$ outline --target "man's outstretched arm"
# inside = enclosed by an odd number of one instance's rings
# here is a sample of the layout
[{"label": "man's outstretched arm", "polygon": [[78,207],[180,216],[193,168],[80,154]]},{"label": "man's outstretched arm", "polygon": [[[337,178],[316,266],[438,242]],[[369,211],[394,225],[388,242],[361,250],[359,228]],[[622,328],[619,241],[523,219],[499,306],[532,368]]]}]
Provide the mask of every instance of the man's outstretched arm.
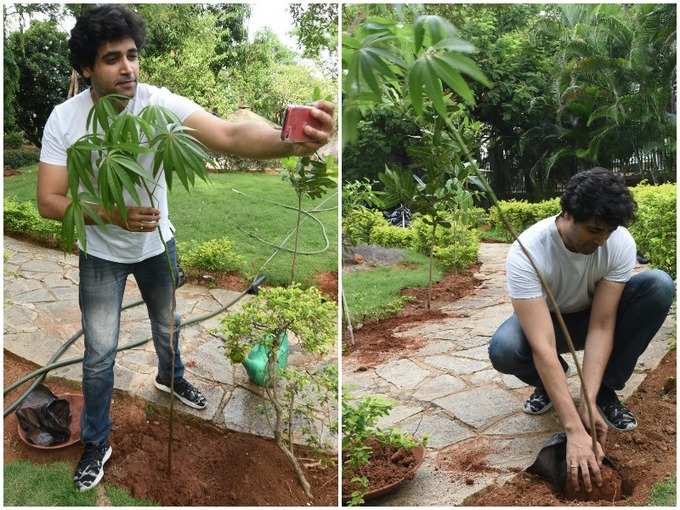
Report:
[{"label": "man's outstretched arm", "polygon": [[184,121],[184,125],[197,130],[191,134],[212,151],[244,158],[261,159],[279,158],[294,155],[304,155],[311,154],[329,141],[334,128],[333,116],[335,108],[332,103],[325,101],[316,101],[310,114],[322,125],[321,129],[316,129],[308,125],[304,129],[305,134],[314,140],[314,142],[296,144],[282,141],[280,137],[280,131],[262,122],[252,121],[228,122],[205,111],[196,112],[188,116]]}]

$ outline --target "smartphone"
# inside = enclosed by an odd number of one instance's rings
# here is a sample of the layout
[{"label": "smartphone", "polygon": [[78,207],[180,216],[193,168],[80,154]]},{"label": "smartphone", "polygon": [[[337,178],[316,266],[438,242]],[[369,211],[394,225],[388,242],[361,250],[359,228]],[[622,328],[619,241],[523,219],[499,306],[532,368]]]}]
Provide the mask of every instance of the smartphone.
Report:
[{"label": "smartphone", "polygon": [[304,126],[308,124],[317,129],[322,129],[321,123],[311,116],[312,107],[303,105],[288,105],[286,109],[281,132],[281,140],[295,143],[304,142],[311,142],[315,141],[304,133]]}]

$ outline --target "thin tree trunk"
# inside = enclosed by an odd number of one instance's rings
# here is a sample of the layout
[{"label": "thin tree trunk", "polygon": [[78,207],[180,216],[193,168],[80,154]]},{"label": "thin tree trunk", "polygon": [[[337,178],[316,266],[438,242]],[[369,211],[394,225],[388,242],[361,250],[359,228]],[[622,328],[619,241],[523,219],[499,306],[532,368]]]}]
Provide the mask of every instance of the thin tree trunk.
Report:
[{"label": "thin tree trunk", "polygon": [[431,245],[430,249],[429,260],[429,265],[428,288],[427,309],[429,312],[431,308],[432,290],[432,280],[433,258],[433,254],[435,243],[436,226],[438,225],[434,222],[432,233]]},{"label": "thin tree trunk", "polygon": [[298,250],[299,231],[301,219],[301,214],[302,194],[298,194],[298,209],[296,226],[295,231],[294,251],[293,253],[291,271],[291,285],[294,281],[296,265],[296,258]]}]

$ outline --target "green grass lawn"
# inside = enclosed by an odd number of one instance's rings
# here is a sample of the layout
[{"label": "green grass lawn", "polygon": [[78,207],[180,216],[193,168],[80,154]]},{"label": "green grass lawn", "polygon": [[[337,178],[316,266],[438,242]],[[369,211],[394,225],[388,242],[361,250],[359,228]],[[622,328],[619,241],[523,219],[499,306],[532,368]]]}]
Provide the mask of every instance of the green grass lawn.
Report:
[{"label": "green grass lawn", "polygon": [[[355,324],[370,320],[382,319],[398,314],[407,301],[400,293],[401,288],[414,287],[427,287],[428,281],[429,261],[427,257],[411,250],[406,250],[406,256],[403,262],[414,266],[413,268],[401,267],[397,270],[390,266],[367,270],[361,270],[343,273],[343,288],[353,323]],[[444,274],[435,262],[433,273],[433,282],[438,281]]]},{"label": "green grass lawn", "polygon": [[[10,462],[4,466],[4,506],[96,506],[97,490],[95,489],[82,493],[75,490],[73,479],[72,468],[65,463],[37,464],[22,460]],[[132,498],[125,490],[104,482],[103,487],[106,495],[112,506],[148,506],[157,505],[153,502]]]},{"label": "green grass lawn", "polygon": [[653,487],[650,495],[649,504],[651,506],[669,506],[676,507],[676,476],[672,476],[667,479],[656,483]]},{"label": "green grass lawn", "polygon": [[[178,183],[169,197],[171,220],[176,229],[177,241],[205,241],[227,236],[245,261],[241,273],[251,277],[275,250],[248,235],[242,231],[254,233],[272,243],[279,244],[295,226],[296,213],[262,201],[269,200],[295,206],[298,199],[289,184],[277,176],[249,173],[231,173],[227,174],[211,174],[209,184],[199,181],[191,193],[187,193]],[[322,254],[298,257],[296,280],[306,285],[313,284],[313,274],[322,271],[337,271],[337,209],[316,215],[325,227],[330,243],[330,249]],[[37,164],[21,168],[21,174],[4,180],[6,196],[13,196],[22,201],[30,200],[35,203]],[[291,254],[281,251],[264,269],[269,284],[288,284],[290,277]],[[313,251],[323,248],[324,244],[319,225],[307,218],[301,225],[299,251]],[[308,210],[325,201],[323,208],[336,207],[338,196],[330,193],[320,199],[303,201],[303,207]],[[248,198],[233,192],[232,187],[252,197]],[[285,245],[292,249],[293,236]]]}]

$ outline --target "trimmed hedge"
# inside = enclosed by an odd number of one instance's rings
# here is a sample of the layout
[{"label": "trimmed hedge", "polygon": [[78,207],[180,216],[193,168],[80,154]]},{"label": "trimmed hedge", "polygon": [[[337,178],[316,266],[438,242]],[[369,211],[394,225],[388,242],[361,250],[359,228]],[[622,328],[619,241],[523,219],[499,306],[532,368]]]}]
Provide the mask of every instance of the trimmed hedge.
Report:
[{"label": "trimmed hedge", "polygon": [[414,241],[414,231],[410,228],[403,228],[398,226],[377,224],[373,228],[370,233],[371,243],[386,247],[399,248],[408,247],[412,245]]},{"label": "trimmed hedge", "polygon": [[630,189],[638,205],[635,222],[628,228],[636,241],[638,251],[648,257],[652,265],[666,271],[675,279],[676,273],[676,184],[666,184],[655,186],[644,183]]},{"label": "trimmed hedge", "polygon": [[178,243],[178,253],[180,262],[185,269],[191,269],[202,270],[225,273],[234,272],[240,270],[243,265],[243,258],[235,252],[231,241],[224,237],[220,239],[215,239],[199,243],[195,242],[191,243],[183,242]]},{"label": "trimmed hedge", "polygon": [[60,222],[43,218],[40,215],[35,205],[29,201],[21,202],[11,197],[5,197],[3,201],[4,213],[4,225],[5,233],[11,233],[25,235],[43,241],[48,241],[54,243],[61,241],[61,226]]},{"label": "trimmed hedge", "polygon": [[[648,257],[652,265],[666,271],[675,279],[676,273],[676,184],[651,185],[643,183],[629,189],[638,205],[635,221],[628,228],[636,242],[638,251]],[[536,203],[529,203],[525,201],[503,201],[499,203],[511,224],[516,230],[518,234],[536,222],[560,212],[559,198]],[[491,208],[489,215],[491,226],[499,236],[511,241],[510,235],[505,229],[501,222],[496,208]]]},{"label": "trimmed hedge", "polygon": [[345,237],[354,245],[364,243],[369,244],[372,242],[371,233],[375,226],[380,226],[384,227],[389,226],[389,222],[385,219],[381,211],[369,209],[365,207],[361,206],[348,212],[343,219],[342,229]]},{"label": "trimmed hedge", "polygon": [[[480,244],[478,231],[467,226],[451,221],[451,228],[438,227],[435,233],[435,244],[433,253],[446,270],[461,270],[466,268],[477,261],[477,256]],[[431,243],[431,226],[425,223],[422,216],[416,216],[411,223],[410,228],[413,232],[413,242],[411,246],[418,252],[429,255]]]},{"label": "trimmed hedge", "polygon": [[4,149],[4,165],[14,169],[31,164],[36,164],[39,160],[39,150],[36,148],[20,148],[16,149]]}]

